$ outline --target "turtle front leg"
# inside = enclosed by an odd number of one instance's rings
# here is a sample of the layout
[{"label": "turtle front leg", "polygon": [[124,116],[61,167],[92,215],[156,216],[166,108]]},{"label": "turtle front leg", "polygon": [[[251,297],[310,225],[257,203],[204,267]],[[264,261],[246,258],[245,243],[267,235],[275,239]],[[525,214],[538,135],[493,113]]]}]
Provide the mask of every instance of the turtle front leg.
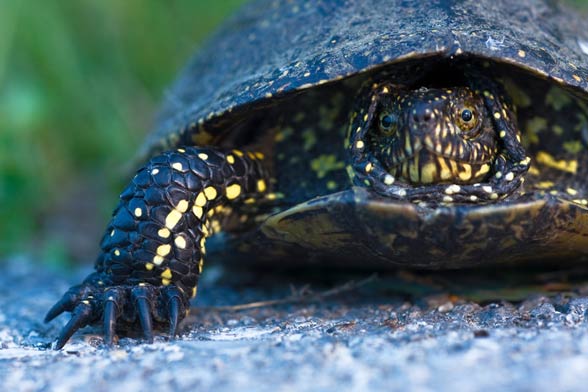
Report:
[{"label": "turtle front leg", "polygon": [[262,197],[269,183],[261,153],[242,152],[237,150],[221,150],[213,148],[185,147],[152,158],[145,167],[141,168],[120,196],[120,202],[114,212],[101,243],[101,252],[95,264],[96,271],[87,277],[82,284],[71,288],[48,312],[45,321],[50,321],[66,310],[73,315],[58,337],[56,349],[62,348],[75,331],[87,325],[103,323],[106,344],[112,344],[116,329],[120,324],[135,325],[138,321],[147,340],[152,341],[152,323],[169,324],[171,337],[175,335],[177,325],[189,311],[189,299],[196,295],[198,280],[202,270],[206,239],[219,224],[218,219],[229,212],[229,207],[246,199]]}]

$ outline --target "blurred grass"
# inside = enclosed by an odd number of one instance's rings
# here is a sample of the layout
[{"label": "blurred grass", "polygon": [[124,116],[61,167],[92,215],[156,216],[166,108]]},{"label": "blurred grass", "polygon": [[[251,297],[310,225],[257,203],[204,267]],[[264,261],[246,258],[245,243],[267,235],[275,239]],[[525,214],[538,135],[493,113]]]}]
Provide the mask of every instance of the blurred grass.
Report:
[{"label": "blurred grass", "polygon": [[[59,250],[59,233],[46,233],[59,228],[48,222],[55,213],[72,214],[80,210],[74,195],[85,196],[75,187],[90,185],[95,179],[107,189],[90,204],[107,218],[115,200],[121,178],[129,174],[116,169],[132,157],[151,123],[166,86],[173,80],[175,74],[211,30],[244,0],[203,1],[185,0],[162,1],[126,0],[72,0],[58,1],[0,0],[0,218],[0,255],[26,250],[57,252],[61,256],[67,249]],[[63,197],[69,197],[70,207],[61,205]]]},{"label": "blurred grass", "polygon": [[[135,153],[150,125],[166,87],[189,56],[210,31],[244,0],[170,0],[166,1],[128,0],[68,0],[56,1],[0,0],[0,256],[17,252],[38,252],[43,260],[63,260],[93,257],[99,235],[127,175],[121,168]],[[588,0],[569,0],[577,5],[587,8]]]}]

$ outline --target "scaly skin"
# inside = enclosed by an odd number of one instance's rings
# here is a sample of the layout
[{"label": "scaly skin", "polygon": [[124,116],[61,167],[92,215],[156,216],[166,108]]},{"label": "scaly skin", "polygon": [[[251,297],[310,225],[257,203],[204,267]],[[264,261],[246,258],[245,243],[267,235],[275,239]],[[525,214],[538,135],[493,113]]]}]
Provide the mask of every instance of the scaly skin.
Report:
[{"label": "scaly skin", "polygon": [[136,175],[120,196],[120,201],[107,228],[101,244],[102,251],[95,264],[96,272],[87,277],[81,285],[72,287],[46,315],[47,322],[65,311],[72,311],[72,317],[59,336],[56,347],[61,348],[78,328],[103,321],[106,343],[111,345],[118,323],[131,324],[139,321],[147,340],[152,340],[152,321],[170,324],[170,336],[175,335],[177,325],[189,308],[189,298],[195,297],[199,275],[202,270],[206,238],[220,227],[220,219],[226,215],[228,205],[237,205],[247,199],[262,197],[268,188],[269,181],[263,166],[263,155],[259,153],[192,147],[185,147],[152,158]]}]

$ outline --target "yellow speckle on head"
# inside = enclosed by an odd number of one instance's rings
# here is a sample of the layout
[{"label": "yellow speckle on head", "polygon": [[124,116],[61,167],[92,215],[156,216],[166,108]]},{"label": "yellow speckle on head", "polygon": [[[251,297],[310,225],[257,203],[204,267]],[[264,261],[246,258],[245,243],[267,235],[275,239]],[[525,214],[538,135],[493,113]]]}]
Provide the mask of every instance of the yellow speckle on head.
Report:
[{"label": "yellow speckle on head", "polygon": [[203,208],[198,206],[193,206],[192,210],[194,215],[198,218],[202,218],[203,214]]},{"label": "yellow speckle on head", "polygon": [[390,92],[389,88],[385,86],[384,88],[383,86],[382,93],[384,94],[388,94]]},{"label": "yellow speckle on head", "polygon": [[258,192],[265,192],[267,188],[266,186],[266,182],[262,179],[259,179],[257,182],[257,188]]},{"label": "yellow speckle on head", "polygon": [[499,112],[495,112],[493,116],[494,116],[495,119],[499,119],[501,118],[501,114]]},{"label": "yellow speckle on head", "polygon": [[240,185],[235,183],[230,185],[226,188],[226,197],[230,200],[237,198],[241,193],[241,187]]},{"label": "yellow speckle on head", "polygon": [[526,56],[526,52],[523,50],[519,50],[518,52],[518,56],[522,58],[524,58]]},{"label": "yellow speckle on head", "polygon": [[499,132],[499,136],[500,138],[504,138],[506,136],[506,132],[503,130]]},{"label": "yellow speckle on head", "polygon": [[191,296],[192,298],[196,297],[197,291],[197,287],[193,287],[191,292]]},{"label": "yellow speckle on head", "polygon": [[183,169],[183,167],[181,163],[177,162],[176,162],[171,165],[172,168],[178,171],[182,171]]},{"label": "yellow speckle on head", "polygon": [[491,200],[495,200],[498,199],[498,194],[496,193],[491,193],[490,198]]},{"label": "yellow speckle on head", "polygon": [[275,193],[270,193],[266,195],[266,198],[269,200],[273,200],[277,199],[277,194]]},{"label": "yellow speckle on head", "polygon": [[265,158],[265,155],[263,153],[259,152],[255,152],[254,154],[257,159],[261,159],[260,160]]},{"label": "yellow speckle on head", "polygon": [[159,169],[156,168],[152,170],[151,173],[153,175],[155,175],[159,173]]},{"label": "yellow speckle on head", "polygon": [[249,198],[243,201],[245,202],[243,203],[247,204],[251,204],[255,203],[256,199],[252,198]]},{"label": "yellow speckle on head", "polygon": [[478,197],[475,195],[471,195],[470,197],[470,201],[473,201],[474,202],[478,200]]},{"label": "yellow speckle on head", "polygon": [[168,255],[170,253],[171,249],[171,245],[167,244],[162,244],[164,245],[160,245],[156,250],[157,255],[164,257]]},{"label": "yellow speckle on head", "polygon": [[157,255],[155,256],[154,256],[153,260],[152,260],[154,264],[159,266],[160,265],[163,263],[164,259],[162,256]]},{"label": "yellow speckle on head", "polygon": [[429,163],[424,164],[421,169],[421,182],[426,184],[431,183],[433,182],[435,173],[436,173],[437,169],[436,165],[432,162],[427,162]]},{"label": "yellow speckle on head", "polygon": [[472,166],[469,164],[464,163],[462,164],[461,165],[461,169],[458,173],[458,177],[463,181],[468,181],[471,179],[472,175]]},{"label": "yellow speckle on head", "polygon": [[205,153],[200,153],[199,152],[198,157],[203,160],[207,160],[208,159],[208,155]]},{"label": "yellow speckle on head", "polygon": [[383,179],[385,185],[391,185],[395,182],[395,178],[392,175],[388,174],[386,176],[385,174],[384,181]]},{"label": "yellow speckle on head", "polygon": [[366,122],[367,121],[369,117],[368,114],[365,114],[363,118],[363,121]]},{"label": "yellow speckle on head", "polygon": [[184,237],[180,235],[175,238],[174,242],[177,247],[181,249],[185,249],[186,247],[186,241]]},{"label": "yellow speckle on head", "polygon": [[214,187],[210,186],[204,189],[204,192],[205,196],[208,200],[212,200],[216,198],[218,194],[216,189]]},{"label": "yellow speckle on head", "polygon": [[120,250],[116,249],[114,251],[114,255],[116,256],[120,256],[121,252],[120,254]]},{"label": "yellow speckle on head", "polygon": [[146,270],[147,270],[151,271],[154,267],[154,264],[150,263],[146,263],[145,266]]},{"label": "yellow speckle on head", "polygon": [[111,237],[113,237],[115,233],[115,230],[113,229],[110,234]]},{"label": "yellow speckle on head", "polygon": [[186,151],[186,150],[182,148],[178,148],[177,151],[181,153],[185,153]]},{"label": "yellow speckle on head", "polygon": [[498,179],[500,179],[502,176],[503,175],[502,172],[498,171],[497,173],[496,171],[495,177]]},{"label": "yellow speckle on head", "polygon": [[572,75],[572,76],[577,82],[581,82],[582,81],[581,77],[575,74]]},{"label": "yellow speckle on head", "polygon": [[506,182],[507,181],[512,181],[514,178],[514,173],[512,172],[510,172],[505,175]]},{"label": "yellow speckle on head", "polygon": [[366,173],[370,173],[373,169],[373,164],[370,162],[369,161],[365,167],[365,171]]},{"label": "yellow speckle on head", "polygon": [[449,203],[453,202],[453,198],[450,196],[444,196],[442,200],[443,200],[443,202]]},{"label": "yellow speckle on head", "polygon": [[357,149],[360,149],[364,148],[364,142],[360,140],[358,141],[357,141],[355,145]]},{"label": "yellow speckle on head", "polygon": [[169,237],[171,233],[169,229],[165,228],[161,228],[163,229],[158,230],[158,235],[163,238],[167,238]]},{"label": "yellow speckle on head", "polygon": [[187,200],[180,200],[178,203],[177,207],[176,205],[176,210],[177,210],[182,213],[186,212],[188,208],[189,204]]},{"label": "yellow speckle on head", "polygon": [[230,164],[234,164],[235,162],[234,156],[229,154],[229,155],[226,156],[226,161]]},{"label": "yellow speckle on head", "polygon": [[574,196],[578,194],[578,191],[572,188],[568,187],[566,190],[566,191],[569,195]]},{"label": "yellow speckle on head", "polygon": [[482,164],[480,168],[474,175],[476,178],[480,176],[489,172],[490,170],[490,165],[488,164]]},{"label": "yellow speckle on head", "polygon": [[242,151],[238,150],[233,150],[233,153],[238,156],[241,157],[245,156],[244,155]]},{"label": "yellow speckle on head", "polygon": [[172,282],[168,279],[162,279],[162,285],[165,286],[169,285]]},{"label": "yellow speckle on head", "polygon": [[170,269],[168,268],[166,268],[161,274],[160,276],[165,279],[171,279],[172,277],[172,273]]},{"label": "yellow speckle on head", "polygon": [[493,191],[492,187],[490,186],[482,186],[483,191],[487,193],[492,193]]},{"label": "yellow speckle on head", "polygon": [[174,209],[166,216],[165,221],[165,226],[169,229],[173,229],[182,217],[182,213],[176,209]]},{"label": "yellow speckle on head", "polygon": [[142,215],[142,209],[138,207],[136,209],[135,207],[134,213],[136,217],[141,217]]}]

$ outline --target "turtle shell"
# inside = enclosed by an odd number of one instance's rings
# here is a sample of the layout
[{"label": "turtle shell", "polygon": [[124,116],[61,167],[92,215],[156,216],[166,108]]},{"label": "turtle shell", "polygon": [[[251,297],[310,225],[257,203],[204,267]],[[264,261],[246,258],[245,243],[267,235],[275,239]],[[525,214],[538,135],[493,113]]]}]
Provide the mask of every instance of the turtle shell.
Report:
[{"label": "turtle shell", "polygon": [[[394,80],[409,84],[428,74],[442,80],[444,74],[434,70],[471,62],[495,74],[519,108],[525,143],[538,167],[527,183],[528,197],[485,205],[425,208],[409,203],[391,202],[358,187],[325,192],[323,188],[288,199],[279,212],[264,219],[259,228],[229,239],[240,252],[229,252],[224,257],[255,252],[257,261],[293,258],[301,260],[328,259],[339,265],[368,257],[376,262],[433,267],[458,267],[498,260],[507,261],[552,257],[583,258],[588,252],[588,186],[586,179],[588,163],[588,20],[553,1],[526,0],[518,2],[488,0],[438,1],[362,0],[276,1],[263,0],[249,3],[217,32],[187,65],[168,94],[157,127],[144,144],[144,152],[150,154],[184,144],[242,146],[242,138],[234,136],[252,123],[251,119],[271,112],[273,116],[307,99],[317,102],[381,72]],[[351,106],[341,103],[339,121]],[[347,123],[332,126],[334,132]]]}]

